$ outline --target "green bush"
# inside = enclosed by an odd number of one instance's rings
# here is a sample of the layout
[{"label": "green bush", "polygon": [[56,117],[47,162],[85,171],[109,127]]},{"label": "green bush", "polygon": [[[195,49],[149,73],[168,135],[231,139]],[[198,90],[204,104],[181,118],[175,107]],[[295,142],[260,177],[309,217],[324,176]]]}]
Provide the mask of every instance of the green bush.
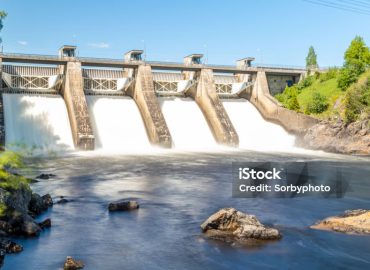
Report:
[{"label": "green bush", "polygon": [[315,76],[307,76],[307,77],[300,81],[297,85],[298,92],[304,88],[306,88],[312,85],[315,80]]},{"label": "green bush", "polygon": [[339,73],[339,69],[337,68],[329,68],[327,71],[319,74],[318,78],[320,82],[324,82],[329,80],[332,79],[337,78]]},{"label": "green bush", "polygon": [[287,109],[298,111],[300,110],[300,106],[297,98],[298,92],[298,90],[296,86],[292,86],[290,87],[286,87],[284,91],[280,94],[275,95],[275,98],[285,106],[283,107],[289,108]]},{"label": "green bush", "polygon": [[337,83],[339,90],[340,88],[343,92],[344,91],[351,85],[356,82],[360,74],[364,72],[365,71],[361,69],[353,66],[349,67],[345,67],[340,70]]},{"label": "green bush", "polygon": [[329,105],[327,98],[319,93],[320,92],[313,92],[311,101],[308,103],[306,108],[305,111],[306,114],[313,114],[311,113],[317,114],[321,113],[327,110]]},{"label": "green bush", "polygon": [[346,123],[350,123],[359,120],[361,116],[366,118],[370,118],[370,70],[360,78],[358,83],[353,85],[347,90],[345,98],[345,108],[344,117]]}]

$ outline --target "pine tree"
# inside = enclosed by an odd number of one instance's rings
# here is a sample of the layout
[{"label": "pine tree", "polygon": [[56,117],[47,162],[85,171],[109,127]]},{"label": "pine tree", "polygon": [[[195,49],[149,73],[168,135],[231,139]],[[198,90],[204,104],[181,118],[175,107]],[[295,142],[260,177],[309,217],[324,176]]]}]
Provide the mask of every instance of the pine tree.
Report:
[{"label": "pine tree", "polygon": [[[3,20],[7,15],[8,14],[4,11],[1,11],[0,9],[0,32],[3,27]],[[0,44],[2,41],[1,36],[0,38]]]},{"label": "pine tree", "polygon": [[316,54],[313,46],[310,46],[307,57],[306,58],[306,67],[309,69],[314,69],[318,67],[317,60],[317,56]]}]

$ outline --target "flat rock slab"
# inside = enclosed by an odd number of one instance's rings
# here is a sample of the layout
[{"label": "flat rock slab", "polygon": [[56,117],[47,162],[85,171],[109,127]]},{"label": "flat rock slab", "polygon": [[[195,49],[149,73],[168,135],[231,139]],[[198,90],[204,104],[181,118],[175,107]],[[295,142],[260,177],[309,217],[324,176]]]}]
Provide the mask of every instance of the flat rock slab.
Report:
[{"label": "flat rock slab", "polygon": [[333,231],[350,234],[370,234],[370,210],[365,210],[360,209],[356,210],[352,210],[346,211],[343,215],[331,217],[329,217],[311,226],[311,228],[316,229]]},{"label": "flat rock slab", "polygon": [[108,209],[110,211],[128,211],[135,210],[139,208],[139,203],[138,205],[137,201],[129,200],[118,200],[120,201],[113,202],[109,204]]},{"label": "flat rock slab", "polygon": [[202,229],[206,236],[213,239],[220,240],[231,243],[240,244],[247,243],[251,240],[276,240],[281,238],[280,232],[276,229],[267,227],[259,222],[255,216],[240,212],[233,208],[223,208],[208,218],[201,226]]}]

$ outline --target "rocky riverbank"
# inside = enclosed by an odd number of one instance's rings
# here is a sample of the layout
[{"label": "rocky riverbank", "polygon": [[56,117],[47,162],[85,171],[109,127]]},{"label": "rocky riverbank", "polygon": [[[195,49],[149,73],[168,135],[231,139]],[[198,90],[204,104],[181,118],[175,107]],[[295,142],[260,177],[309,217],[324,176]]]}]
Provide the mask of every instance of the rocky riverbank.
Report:
[{"label": "rocky riverbank", "polygon": [[305,135],[298,140],[298,145],[307,148],[315,150],[321,150],[331,152],[347,154],[370,155],[370,120],[363,120],[346,125],[344,122],[340,121],[333,123],[326,121],[322,121],[309,129]]},{"label": "rocky riverbank", "polygon": [[8,239],[19,236],[28,237],[33,237],[38,236],[43,229],[51,226],[51,220],[47,219],[39,223],[33,219],[53,205],[53,200],[49,194],[42,196],[36,193],[33,193],[29,185],[30,180],[16,174],[13,174],[4,170],[0,170],[0,253],[0,267],[3,265],[5,254],[21,252],[23,248],[22,246]]}]

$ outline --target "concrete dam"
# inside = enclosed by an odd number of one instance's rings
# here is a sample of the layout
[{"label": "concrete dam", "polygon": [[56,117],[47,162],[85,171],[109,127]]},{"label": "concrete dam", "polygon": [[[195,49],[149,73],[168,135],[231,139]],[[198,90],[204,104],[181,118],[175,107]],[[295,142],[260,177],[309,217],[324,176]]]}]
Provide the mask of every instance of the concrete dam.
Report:
[{"label": "concrete dam", "polygon": [[245,58],[237,61],[236,66],[206,65],[201,63],[202,54],[195,54],[185,57],[183,63],[157,62],[142,61],[143,50],[133,50],[125,54],[123,59],[111,59],[76,57],[76,46],[62,46],[57,56],[0,53],[0,143],[5,148],[29,147],[33,149],[54,150],[90,150],[99,149],[122,152],[133,150],[144,150],[153,146],[186,150],[211,149],[221,145],[254,150],[285,150],[294,146],[294,134],[300,134],[317,122],[315,119],[283,108],[271,95],[283,91],[287,85],[297,83],[306,73],[306,69],[277,67],[255,67],[251,65],[253,58]]}]

